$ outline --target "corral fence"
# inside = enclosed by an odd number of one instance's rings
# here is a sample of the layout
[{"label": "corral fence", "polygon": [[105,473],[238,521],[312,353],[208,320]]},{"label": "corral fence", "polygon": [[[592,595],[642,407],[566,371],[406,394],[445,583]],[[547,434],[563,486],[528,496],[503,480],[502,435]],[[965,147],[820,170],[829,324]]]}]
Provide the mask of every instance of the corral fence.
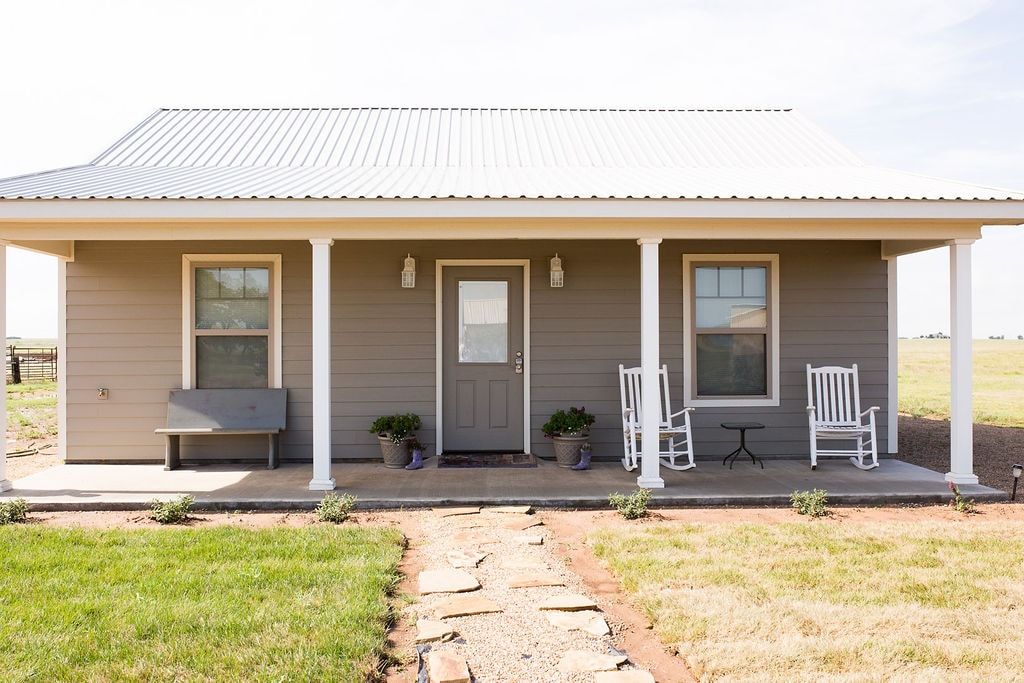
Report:
[{"label": "corral fence", "polygon": [[13,345],[6,347],[6,382],[16,384],[33,381],[57,381],[57,347],[18,347]]}]

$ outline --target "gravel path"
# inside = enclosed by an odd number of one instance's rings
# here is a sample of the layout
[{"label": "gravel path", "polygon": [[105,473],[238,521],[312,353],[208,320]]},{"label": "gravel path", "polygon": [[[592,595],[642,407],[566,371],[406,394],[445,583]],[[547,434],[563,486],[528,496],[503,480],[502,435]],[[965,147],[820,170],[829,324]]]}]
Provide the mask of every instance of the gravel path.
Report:
[{"label": "gravel path", "polygon": [[[489,554],[474,568],[467,569],[481,584],[481,590],[457,595],[478,595],[496,603],[503,612],[444,619],[457,633],[455,640],[429,644],[430,651],[454,653],[464,658],[476,683],[592,682],[596,674],[589,672],[561,673],[557,667],[564,654],[572,649],[614,655],[616,622],[604,613],[612,634],[600,638],[580,631],[567,631],[552,625],[537,604],[558,595],[579,594],[594,599],[579,577],[558,558],[551,547],[552,533],[542,525],[520,530],[505,527],[523,521],[523,516],[497,512],[484,508],[479,513],[444,516],[450,511],[421,512],[416,547],[423,570],[451,568],[445,553],[454,550],[480,550]],[[454,596],[448,593],[431,593],[419,597],[419,601],[404,608],[401,619],[409,625],[421,618],[434,619],[437,606]],[[566,585],[523,588],[509,588],[512,577],[531,572],[514,566],[526,562],[543,568],[531,571],[556,576]],[[539,536],[545,542],[541,545],[530,545],[524,539],[529,536]],[[619,668],[626,670],[635,668],[628,663]]]}]

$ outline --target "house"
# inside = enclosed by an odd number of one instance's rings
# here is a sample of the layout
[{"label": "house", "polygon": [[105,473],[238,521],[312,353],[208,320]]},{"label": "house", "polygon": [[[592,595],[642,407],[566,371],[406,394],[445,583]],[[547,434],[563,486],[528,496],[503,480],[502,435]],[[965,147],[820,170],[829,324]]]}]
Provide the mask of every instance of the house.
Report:
[{"label": "house", "polygon": [[[549,450],[539,428],[554,408],[581,404],[598,416],[592,438],[596,457],[622,456],[617,364],[640,365],[651,379],[667,363],[675,397],[691,407],[698,455],[736,438],[718,427],[726,419],[764,422],[763,455],[807,457],[805,363],[860,365],[863,403],[878,406],[881,452],[896,453],[896,257],[941,246],[950,250],[954,401],[949,481],[973,484],[971,428],[971,248],[983,225],[1024,223],[1024,194],[871,167],[793,110],[365,109],[159,109],[89,164],[0,180],[0,241],[60,258],[60,445],[67,462],[159,462],[169,389],[248,385],[289,389],[282,457],[312,463],[311,490],[330,490],[347,460],[377,457],[379,447],[367,428],[377,415],[413,411],[424,417],[423,439],[439,450]],[[190,439],[185,458],[255,458],[263,441]],[[639,485],[663,486],[657,458],[643,458]]]}]

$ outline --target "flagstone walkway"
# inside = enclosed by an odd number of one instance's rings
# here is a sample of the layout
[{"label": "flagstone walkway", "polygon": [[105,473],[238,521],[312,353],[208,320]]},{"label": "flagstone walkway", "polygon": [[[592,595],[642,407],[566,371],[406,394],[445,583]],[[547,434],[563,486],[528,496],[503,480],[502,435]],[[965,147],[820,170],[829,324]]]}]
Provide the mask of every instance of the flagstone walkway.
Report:
[{"label": "flagstone walkway", "polygon": [[584,583],[551,548],[552,534],[528,506],[439,508],[421,517],[417,548],[423,567],[417,578],[418,600],[403,609],[402,620],[416,624],[414,663],[404,680],[437,683],[530,683],[543,682],[647,683],[686,680],[684,672],[647,672],[631,662],[616,632],[617,623],[604,614]]}]

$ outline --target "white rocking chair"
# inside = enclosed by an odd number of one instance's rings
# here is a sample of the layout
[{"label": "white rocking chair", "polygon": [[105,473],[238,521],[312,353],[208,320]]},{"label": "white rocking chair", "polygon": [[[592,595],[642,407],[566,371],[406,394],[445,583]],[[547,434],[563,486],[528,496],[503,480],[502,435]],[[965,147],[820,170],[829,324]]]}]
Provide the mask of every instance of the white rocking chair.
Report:
[{"label": "white rocking chair", "polygon": [[[694,408],[687,408],[671,414],[667,365],[659,369],[662,400],[659,407],[659,455],[662,465],[670,469],[682,471],[695,467],[689,413]],[[624,449],[623,466],[628,472],[637,468],[639,456],[638,442],[641,438],[642,420],[641,368],[629,368],[619,365],[620,390],[622,410]],[[676,464],[676,458],[685,456],[688,464]],[[660,448],[661,441],[667,441],[667,448]],[[683,424],[678,424],[681,415]]]},{"label": "white rocking chair", "polygon": [[[818,457],[840,457],[851,456],[850,461],[858,468],[868,470],[878,466],[875,414],[880,408],[873,406],[864,411],[860,411],[859,383],[857,365],[848,368],[833,366],[813,368],[809,363],[806,367],[808,399],[807,413],[809,422],[811,469],[816,469]],[[818,440],[840,440],[855,441],[856,449],[822,449],[818,447]],[[864,461],[869,454],[872,462],[866,465]]]}]

